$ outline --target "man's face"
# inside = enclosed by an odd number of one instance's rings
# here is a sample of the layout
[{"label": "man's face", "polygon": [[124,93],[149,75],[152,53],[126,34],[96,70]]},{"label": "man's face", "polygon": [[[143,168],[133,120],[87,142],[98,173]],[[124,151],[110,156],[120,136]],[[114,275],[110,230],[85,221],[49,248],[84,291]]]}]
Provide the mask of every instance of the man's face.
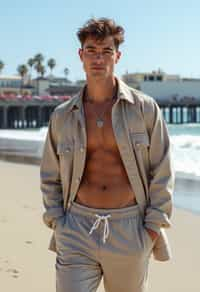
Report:
[{"label": "man's face", "polygon": [[90,37],[88,38],[87,38],[84,44],[82,49],[79,49],[79,55],[81,60],[83,64],[83,67],[85,71],[88,78],[103,79],[113,76],[114,71],[114,67],[120,58],[121,54],[120,52],[116,50],[114,43],[114,41],[112,37],[106,37],[105,39],[101,40],[96,40]]}]

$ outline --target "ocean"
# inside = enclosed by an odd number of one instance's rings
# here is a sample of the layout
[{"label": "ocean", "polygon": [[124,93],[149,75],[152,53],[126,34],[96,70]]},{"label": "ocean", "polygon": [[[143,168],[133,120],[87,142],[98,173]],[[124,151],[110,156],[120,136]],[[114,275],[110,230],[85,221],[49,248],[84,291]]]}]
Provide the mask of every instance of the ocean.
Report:
[{"label": "ocean", "polygon": [[200,124],[183,124],[181,125],[168,125],[172,147],[172,153],[174,166],[176,173],[176,181],[174,197],[174,202],[175,206],[187,210],[200,214]]},{"label": "ocean", "polygon": [[[200,214],[200,124],[183,124],[181,125],[168,125],[172,149],[172,154],[173,162],[176,173],[176,183],[174,197],[174,203],[176,207],[188,210]],[[8,147],[14,151],[17,147],[20,153],[25,149],[37,154],[39,156],[41,156],[43,143],[48,129],[44,127],[40,129],[26,130],[0,130],[0,151]]]}]

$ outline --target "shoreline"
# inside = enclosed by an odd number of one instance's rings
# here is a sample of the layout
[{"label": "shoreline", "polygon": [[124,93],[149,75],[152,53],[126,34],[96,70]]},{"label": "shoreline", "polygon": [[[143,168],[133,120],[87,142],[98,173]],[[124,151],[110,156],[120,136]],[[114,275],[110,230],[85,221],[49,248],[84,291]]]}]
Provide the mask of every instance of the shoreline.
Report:
[{"label": "shoreline", "polygon": [[20,155],[19,154],[4,152],[1,151],[0,154],[0,161],[10,162],[22,164],[36,165],[40,165],[41,159],[41,158],[36,155],[35,156],[31,154],[31,155],[29,154],[25,155],[24,153]]},{"label": "shoreline", "polygon": [[[41,161],[41,156],[37,154],[35,154],[35,155],[29,152],[28,151],[25,155],[24,151],[23,151],[16,153],[15,152],[11,150],[12,151],[0,151],[0,160],[4,161],[17,162],[17,163],[34,164],[39,165]],[[187,183],[191,183],[196,184],[196,186],[200,187],[200,176],[189,174],[179,171],[175,171],[175,175],[176,181],[177,183],[184,182],[187,184]]]}]

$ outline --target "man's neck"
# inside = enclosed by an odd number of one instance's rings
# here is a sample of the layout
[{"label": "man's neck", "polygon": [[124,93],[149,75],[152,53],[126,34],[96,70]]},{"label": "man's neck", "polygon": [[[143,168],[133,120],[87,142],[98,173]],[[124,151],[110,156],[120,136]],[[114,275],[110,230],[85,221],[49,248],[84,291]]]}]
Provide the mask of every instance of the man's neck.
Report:
[{"label": "man's neck", "polygon": [[115,94],[116,90],[116,85],[117,87],[116,81],[114,77],[111,78],[103,80],[99,80],[95,82],[90,80],[87,80],[86,99],[87,100],[89,100],[94,103],[99,104],[100,104],[109,100],[112,99]]}]

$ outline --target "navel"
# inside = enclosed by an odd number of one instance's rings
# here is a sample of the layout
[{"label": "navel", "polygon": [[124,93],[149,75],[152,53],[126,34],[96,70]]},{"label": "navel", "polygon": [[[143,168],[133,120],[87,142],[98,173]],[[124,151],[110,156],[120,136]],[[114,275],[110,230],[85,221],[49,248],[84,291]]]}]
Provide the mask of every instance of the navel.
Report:
[{"label": "navel", "polygon": [[100,188],[104,191],[107,190],[107,186],[105,185],[104,185]]}]

